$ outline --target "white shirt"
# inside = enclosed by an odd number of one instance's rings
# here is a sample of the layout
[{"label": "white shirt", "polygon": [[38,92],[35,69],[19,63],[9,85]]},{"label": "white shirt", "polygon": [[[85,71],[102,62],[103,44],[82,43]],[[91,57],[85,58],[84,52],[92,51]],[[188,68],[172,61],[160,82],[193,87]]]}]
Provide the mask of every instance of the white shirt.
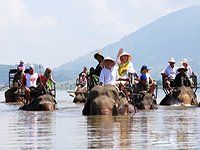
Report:
[{"label": "white shirt", "polygon": [[32,86],[34,87],[38,86],[37,85],[38,74],[36,73],[32,74],[34,75],[29,74],[25,74],[26,81],[26,85],[28,88]]},{"label": "white shirt", "polygon": [[149,80],[151,76],[150,75],[149,73],[146,73],[147,82],[149,85]]},{"label": "white shirt", "polygon": [[111,84],[112,85],[116,85],[116,80],[118,79],[118,75],[116,67],[112,67],[111,70],[105,67],[101,70],[99,81],[99,83],[102,83],[104,85]]},{"label": "white shirt", "polygon": [[176,75],[178,72],[177,71],[178,67],[176,66],[173,67],[173,69],[170,65],[168,66],[161,72],[164,73],[170,78],[168,79],[174,80]]},{"label": "white shirt", "polygon": [[191,67],[189,66],[187,66],[187,70],[188,69],[186,73],[188,76],[189,77],[193,75],[193,72]]}]

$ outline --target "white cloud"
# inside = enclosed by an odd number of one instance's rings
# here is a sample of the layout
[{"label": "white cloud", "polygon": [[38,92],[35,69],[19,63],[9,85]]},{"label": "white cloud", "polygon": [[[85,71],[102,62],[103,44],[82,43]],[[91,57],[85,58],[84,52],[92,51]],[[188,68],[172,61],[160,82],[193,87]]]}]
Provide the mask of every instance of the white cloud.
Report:
[{"label": "white cloud", "polygon": [[49,16],[38,17],[38,18],[35,17],[29,13],[27,8],[26,5],[25,0],[1,0],[0,3],[0,29],[3,29],[8,28],[6,29],[13,28],[31,28],[29,29],[36,28],[45,28],[53,27],[57,24],[56,23],[55,19]]}]

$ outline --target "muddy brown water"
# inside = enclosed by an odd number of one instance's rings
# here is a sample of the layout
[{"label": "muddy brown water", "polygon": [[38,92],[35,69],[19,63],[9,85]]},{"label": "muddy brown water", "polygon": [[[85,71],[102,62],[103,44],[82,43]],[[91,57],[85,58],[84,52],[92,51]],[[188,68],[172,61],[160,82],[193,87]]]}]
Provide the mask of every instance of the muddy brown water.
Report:
[{"label": "muddy brown water", "polygon": [[[51,112],[35,112],[31,111],[29,112],[18,110],[19,106],[14,104],[10,104],[4,103],[4,91],[0,91],[0,96],[1,100],[0,107],[0,131],[1,129],[0,138],[0,149],[17,150],[34,150],[38,149],[45,150],[55,149],[59,150],[74,149],[82,150],[87,149],[125,149],[123,150],[132,149],[155,149],[161,150],[166,149],[200,149],[200,107],[166,106],[158,106],[158,110],[141,111],[134,115],[113,117],[99,116],[91,116],[89,117],[81,115],[83,105],[72,103],[72,99],[66,91],[57,91],[58,110]],[[159,89],[158,102],[164,97],[163,91]],[[200,97],[198,90],[197,92],[198,97]]]}]

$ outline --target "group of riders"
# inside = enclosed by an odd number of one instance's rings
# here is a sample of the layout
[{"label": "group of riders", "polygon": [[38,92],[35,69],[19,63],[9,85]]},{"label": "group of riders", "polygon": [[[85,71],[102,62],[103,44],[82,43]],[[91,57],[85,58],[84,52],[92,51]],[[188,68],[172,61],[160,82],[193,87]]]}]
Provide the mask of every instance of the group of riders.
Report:
[{"label": "group of riders", "polygon": [[[151,68],[146,65],[141,66],[140,75],[136,72],[131,61],[132,57],[129,53],[125,52],[124,49],[120,48],[117,56],[116,60],[110,57],[105,57],[99,52],[95,53],[94,58],[98,61],[98,65],[94,68],[92,67],[89,71],[85,65],[82,71],[79,75],[76,84],[76,88],[79,87],[84,89],[89,92],[95,85],[100,85],[104,86],[105,85],[110,84],[114,86],[128,98],[126,99],[130,99],[130,87],[133,87],[134,92],[139,92],[144,94],[149,92],[155,98],[155,90],[157,86],[156,81],[150,76],[149,71]],[[191,86],[194,84],[193,79],[194,74],[186,58],[181,61],[182,66],[180,68],[175,65],[176,62],[174,58],[170,58],[168,62],[170,64],[166,67],[165,67],[161,73],[163,77],[164,82],[164,87],[170,92],[173,87],[187,86]]]},{"label": "group of riders", "polygon": [[24,60],[20,60],[20,64],[17,67],[17,71],[14,76],[13,79],[12,88],[18,87],[17,88],[22,87],[24,90],[26,102],[30,102],[32,98],[31,93],[33,92],[38,96],[44,94],[48,94],[46,93],[53,95],[52,90],[55,83],[55,82],[52,77],[52,69],[47,67],[43,75],[41,73],[41,66],[39,66],[40,72],[40,74],[39,75],[36,71],[35,73],[35,69],[34,65],[30,65],[28,69],[26,69],[25,65],[23,61]]}]

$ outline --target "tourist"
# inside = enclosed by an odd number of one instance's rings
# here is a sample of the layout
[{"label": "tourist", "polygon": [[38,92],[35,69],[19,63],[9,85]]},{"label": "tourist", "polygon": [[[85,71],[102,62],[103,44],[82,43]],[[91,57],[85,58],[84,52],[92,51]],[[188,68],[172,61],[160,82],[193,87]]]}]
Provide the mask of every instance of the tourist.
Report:
[{"label": "tourist", "polygon": [[48,69],[47,67],[44,73],[44,75],[47,79],[47,85],[50,90],[54,88],[55,82],[52,76],[52,69],[48,67]]},{"label": "tourist", "polygon": [[165,85],[164,85],[165,87],[171,89],[169,88],[174,87],[174,80],[177,73],[177,69],[179,68],[175,65],[176,62],[174,58],[170,58],[168,62],[169,64],[168,66],[164,68],[164,69],[161,73],[162,77],[163,75]]},{"label": "tourist", "polygon": [[[151,94],[153,94],[156,86],[157,85],[155,81],[155,79],[154,81],[149,73],[149,71],[151,68],[146,65],[144,65],[141,67],[141,71],[139,72],[141,72],[141,76],[143,76],[145,75],[146,77],[146,84],[148,87],[148,92]],[[140,81],[141,79],[141,78],[140,76]]]},{"label": "tourist", "polygon": [[[118,65],[118,71],[119,77],[118,82],[119,80],[120,84],[127,85],[127,84],[130,80],[130,74],[135,75],[133,74],[137,74],[135,70],[131,61],[129,61],[133,58],[132,57],[129,53],[125,52],[124,51],[121,47],[118,52],[117,59],[116,61]],[[133,77],[131,80],[133,85],[135,81]]]},{"label": "tourist", "polygon": [[20,62],[18,66],[16,67],[18,68],[22,68],[20,69],[24,72],[26,68],[23,60],[20,60]]},{"label": "tourist", "polygon": [[99,84],[101,85],[105,85],[110,84],[115,86],[116,85],[116,81],[118,77],[118,74],[115,67],[114,67],[116,63],[115,62],[111,57],[107,57],[102,61],[103,69],[101,71],[100,75]]},{"label": "tourist", "polygon": [[190,66],[187,59],[183,59],[181,62],[182,66],[184,66],[187,70],[186,75],[187,73],[188,77],[192,77],[194,74],[191,67]]},{"label": "tourist", "polygon": [[37,86],[37,82],[38,84],[37,79],[38,81],[39,77],[38,73],[36,73],[33,65],[30,65],[29,68],[29,73],[25,73],[25,74],[22,79],[23,85],[25,85],[26,96],[26,100],[29,101],[30,99],[30,88],[32,87],[36,88]]},{"label": "tourist", "polygon": [[[77,87],[79,87],[83,89],[87,90],[87,80],[86,75],[83,71],[79,79],[79,82],[77,83]],[[76,87],[75,91],[77,89]]]}]

